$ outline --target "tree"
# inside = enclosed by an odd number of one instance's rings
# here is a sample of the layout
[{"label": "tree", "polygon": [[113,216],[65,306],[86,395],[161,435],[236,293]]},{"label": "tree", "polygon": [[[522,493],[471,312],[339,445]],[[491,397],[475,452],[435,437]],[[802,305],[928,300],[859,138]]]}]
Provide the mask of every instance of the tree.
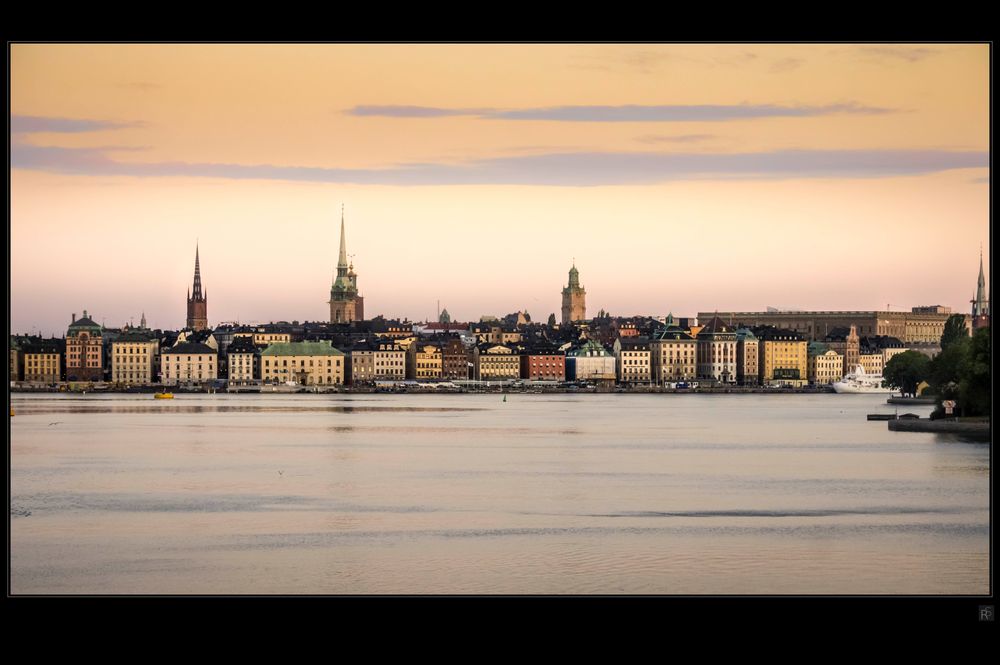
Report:
[{"label": "tree", "polygon": [[555,327],[556,323],[556,317],[554,313],[550,313],[547,324],[550,327]]},{"label": "tree", "polygon": [[963,416],[978,416],[990,414],[991,373],[990,328],[986,327],[978,329],[971,339],[970,349],[965,364],[962,369],[958,392],[958,405]]},{"label": "tree", "polygon": [[890,387],[899,388],[903,394],[915,395],[918,384],[926,379],[930,374],[930,360],[922,353],[910,350],[894,355],[885,366],[883,376]]},{"label": "tree", "polygon": [[946,321],[940,343],[942,350],[943,351],[959,340],[969,338],[968,328],[966,327],[965,316],[961,314],[952,314]]}]

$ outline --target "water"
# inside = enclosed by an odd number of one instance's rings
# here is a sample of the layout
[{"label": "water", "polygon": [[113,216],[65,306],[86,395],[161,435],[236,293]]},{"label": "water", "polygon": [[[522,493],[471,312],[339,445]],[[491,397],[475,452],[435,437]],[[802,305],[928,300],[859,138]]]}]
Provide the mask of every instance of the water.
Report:
[{"label": "water", "polygon": [[[790,594],[989,594],[989,447],[931,434],[889,432],[885,422],[866,422],[865,413],[893,411],[882,395],[511,395],[504,404],[500,395],[180,395],[168,402],[147,395],[24,395],[12,399],[11,454],[10,585],[14,594],[245,593]],[[931,407],[904,407],[925,417]]]}]

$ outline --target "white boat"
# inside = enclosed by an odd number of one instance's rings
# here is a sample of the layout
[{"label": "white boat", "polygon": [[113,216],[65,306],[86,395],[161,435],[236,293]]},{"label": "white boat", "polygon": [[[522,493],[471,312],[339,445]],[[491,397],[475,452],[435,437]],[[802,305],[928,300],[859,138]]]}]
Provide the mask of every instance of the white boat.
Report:
[{"label": "white boat", "polygon": [[846,393],[850,394],[863,393],[893,393],[893,388],[883,387],[883,378],[881,375],[867,374],[860,364],[855,367],[854,372],[845,376],[842,380],[833,383],[832,386],[836,393]]}]

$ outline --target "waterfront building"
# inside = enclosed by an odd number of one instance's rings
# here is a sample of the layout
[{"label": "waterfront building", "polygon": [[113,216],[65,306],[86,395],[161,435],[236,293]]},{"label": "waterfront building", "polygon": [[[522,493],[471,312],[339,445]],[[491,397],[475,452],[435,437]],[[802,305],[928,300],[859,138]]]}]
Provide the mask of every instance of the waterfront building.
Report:
[{"label": "waterfront building", "polygon": [[735,331],[736,339],[736,361],[737,383],[742,386],[750,386],[759,384],[759,341],[751,330],[747,328],[740,328]]},{"label": "waterfront building", "polygon": [[377,380],[396,380],[401,381],[406,378],[406,352],[396,339],[388,338],[376,338],[372,337],[355,343],[350,349],[346,359],[350,365],[348,375],[352,384],[360,384],[373,382]]},{"label": "waterfront building", "polygon": [[842,376],[843,360],[842,356],[822,342],[809,342],[807,347],[808,359],[808,380],[811,385],[828,385],[840,380]]},{"label": "waterfront building", "polygon": [[697,345],[697,376],[699,380],[713,381],[718,383],[729,384],[735,383],[737,379],[737,343],[735,331],[725,324],[719,317],[715,316],[695,334]]},{"label": "waterfront building", "polygon": [[261,352],[261,371],[262,381],[266,384],[292,384],[306,386],[330,386],[343,384],[345,377],[344,353],[325,341],[272,343]]},{"label": "waterfront building", "polygon": [[244,335],[237,336],[228,344],[226,353],[227,361],[227,379],[230,386],[249,386],[258,385],[261,380],[260,361],[261,347],[254,344],[252,334]]},{"label": "waterfront building", "polygon": [[62,374],[62,359],[64,351],[64,341],[56,338],[46,339],[36,338],[23,344],[23,381],[30,383],[37,383],[52,384],[60,381]]},{"label": "waterfront building", "polygon": [[161,382],[165,385],[198,384],[215,380],[217,376],[217,354],[215,349],[203,343],[197,342],[182,342],[161,351]]},{"label": "waterfront building", "polygon": [[653,383],[661,385],[668,382],[685,382],[694,380],[696,373],[696,361],[697,342],[692,336],[674,324],[672,316],[668,316],[666,327],[656,331],[650,341],[651,376]]},{"label": "waterfront building", "polygon": [[500,344],[485,343],[475,346],[473,353],[473,361],[476,381],[504,380],[517,380],[520,375],[520,357],[511,347]]},{"label": "waterfront building", "polygon": [[448,335],[441,338],[442,358],[442,378],[448,380],[467,380],[470,374],[469,367],[470,361],[467,349],[460,336],[454,335]]},{"label": "waterfront building", "polygon": [[[949,314],[941,311],[927,311],[927,306],[913,307],[910,312],[896,311],[809,311],[717,312],[718,316],[732,325],[743,327],[769,326],[792,330],[801,334],[809,341],[822,341],[837,328],[848,328],[853,325],[859,335],[883,335],[897,337],[907,344],[915,342],[931,343],[939,341]],[[714,313],[703,312],[698,314],[699,319],[710,319]]]},{"label": "waterfront building", "polygon": [[565,352],[558,349],[555,345],[536,342],[523,350],[520,357],[521,367],[520,378],[534,381],[543,381],[562,382],[566,380],[566,373]]},{"label": "waterfront building", "polygon": [[193,285],[192,289],[188,291],[187,300],[187,318],[186,327],[195,331],[208,329],[207,308],[207,290],[203,292],[200,272],[199,249],[196,244],[196,255]]},{"label": "waterfront building", "polygon": [[972,308],[972,317],[971,326],[974,331],[980,328],[989,327],[991,318],[989,297],[986,291],[983,264],[982,252],[981,250],[979,272],[977,283],[976,296],[971,300]]},{"label": "waterfront building", "polygon": [[111,344],[112,349],[111,358],[111,373],[110,380],[114,383],[124,385],[148,385],[158,382],[158,372],[160,368],[159,355],[159,341],[147,333],[139,331],[130,331],[118,336]]},{"label": "waterfront building", "polygon": [[808,358],[807,341],[804,336],[794,331],[770,327],[761,327],[754,331],[759,341],[759,357],[760,379],[762,385],[797,387],[805,386],[808,381]]},{"label": "waterfront building", "polygon": [[615,356],[596,340],[588,339],[566,351],[566,380],[614,382],[616,377],[616,367]]},{"label": "waterfront building", "polygon": [[[882,357],[880,364],[883,369],[888,362],[893,356],[906,351],[908,347],[895,337],[883,336],[861,337],[859,343],[860,355],[870,354],[877,354]],[[867,361],[874,366],[874,361]],[[859,361],[864,366],[864,362],[861,362],[859,355]]]},{"label": "waterfront building", "polygon": [[440,380],[442,376],[443,355],[440,344],[435,342],[417,341],[409,346],[407,353],[407,378],[419,380]]},{"label": "waterfront building", "polygon": [[9,335],[9,382],[17,382],[23,380],[24,351],[23,347],[27,340],[23,341],[15,335]]},{"label": "waterfront building", "polygon": [[363,316],[358,313],[359,296],[357,286],[357,277],[353,269],[353,262],[348,263],[346,248],[346,240],[343,210],[342,215],[340,235],[340,243],[337,272],[332,284],[330,294],[330,323],[342,323],[363,320]]},{"label": "waterfront building", "polygon": [[827,346],[840,354],[843,358],[842,377],[853,373],[859,361],[860,351],[860,339],[857,333],[856,326],[852,325],[848,327],[833,328],[823,341]]},{"label": "waterfront building", "polygon": [[858,362],[863,368],[866,374],[871,375],[882,375],[884,367],[884,357],[880,350],[873,353],[863,353],[859,354]]},{"label": "waterfront building", "polygon": [[102,327],[93,321],[84,309],[82,319],[77,319],[74,312],[66,336],[66,351],[65,362],[67,381],[103,381],[104,375]]},{"label": "waterfront building", "polygon": [[575,260],[569,272],[568,284],[562,291],[562,323],[566,324],[578,321],[582,321],[586,319],[586,292],[579,282],[579,273],[575,266]]},{"label": "waterfront building", "polygon": [[650,342],[648,338],[635,336],[631,334],[619,336],[614,342],[613,347],[618,382],[625,384],[647,384],[651,382],[651,359]]}]

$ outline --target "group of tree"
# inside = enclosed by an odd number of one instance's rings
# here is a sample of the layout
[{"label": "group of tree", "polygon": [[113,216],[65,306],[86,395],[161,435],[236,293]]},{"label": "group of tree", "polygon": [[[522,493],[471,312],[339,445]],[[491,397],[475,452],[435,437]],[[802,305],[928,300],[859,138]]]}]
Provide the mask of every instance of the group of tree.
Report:
[{"label": "group of tree", "polygon": [[979,328],[970,338],[963,315],[957,314],[947,319],[941,341],[941,352],[932,359],[917,351],[907,351],[893,356],[885,366],[883,377],[889,385],[900,389],[903,394],[915,395],[919,385],[925,380],[929,385],[924,394],[934,394],[937,399],[937,407],[932,417],[944,415],[942,400],[954,400],[957,406],[956,411],[961,416],[973,416],[990,415],[990,327]]}]

